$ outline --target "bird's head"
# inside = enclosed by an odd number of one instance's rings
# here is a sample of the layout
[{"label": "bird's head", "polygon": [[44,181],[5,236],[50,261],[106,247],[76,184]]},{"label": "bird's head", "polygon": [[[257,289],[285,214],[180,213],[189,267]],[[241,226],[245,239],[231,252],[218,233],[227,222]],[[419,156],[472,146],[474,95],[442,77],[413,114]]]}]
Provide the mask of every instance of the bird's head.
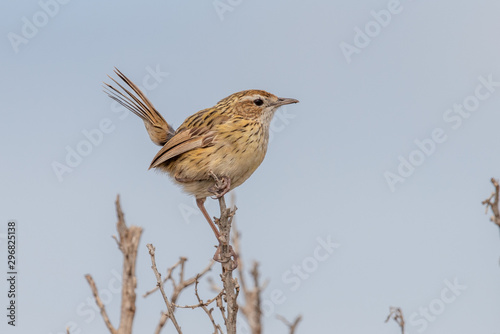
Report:
[{"label": "bird's head", "polygon": [[262,90],[246,90],[231,95],[220,101],[217,105],[222,108],[230,108],[232,112],[245,118],[250,119],[258,119],[264,122],[269,122],[277,109],[281,106],[299,102],[298,100],[291,98],[280,98],[272,94]]}]

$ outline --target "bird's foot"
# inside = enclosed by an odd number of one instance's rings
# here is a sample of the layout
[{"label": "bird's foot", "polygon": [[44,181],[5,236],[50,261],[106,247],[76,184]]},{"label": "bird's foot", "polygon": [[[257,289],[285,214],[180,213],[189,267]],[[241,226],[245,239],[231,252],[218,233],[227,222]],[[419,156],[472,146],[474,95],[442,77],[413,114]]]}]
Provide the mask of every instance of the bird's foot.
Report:
[{"label": "bird's foot", "polygon": [[231,180],[229,177],[225,176],[219,177],[216,175],[211,171],[209,172],[211,176],[215,181],[215,185],[210,187],[209,186],[208,191],[214,194],[214,195],[213,199],[217,199],[223,196],[228,192],[231,190]]},{"label": "bird's foot", "polygon": [[213,257],[214,260],[220,263],[225,263],[229,261],[231,261],[231,265],[230,270],[234,270],[238,267],[238,263],[239,257],[230,245],[226,247],[229,247],[229,255],[223,253],[221,249],[224,246],[220,244],[217,248],[216,252]]}]

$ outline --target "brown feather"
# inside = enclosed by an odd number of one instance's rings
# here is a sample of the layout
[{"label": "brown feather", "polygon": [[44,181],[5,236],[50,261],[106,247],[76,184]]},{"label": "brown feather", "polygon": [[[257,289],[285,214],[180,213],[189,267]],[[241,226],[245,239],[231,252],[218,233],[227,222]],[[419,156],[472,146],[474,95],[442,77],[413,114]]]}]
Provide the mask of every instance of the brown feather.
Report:
[{"label": "brown feather", "polygon": [[156,144],[162,146],[174,135],[175,131],[164,119],[158,112],[149,100],[133,82],[128,79],[125,75],[115,68],[115,73],[131,88],[134,93],[128,90],[113,78],[109,78],[118,85],[127,95],[124,94],[105,82],[105,92],[114,100],[126,108],[139,117],[144,121],[146,128],[151,139]]},{"label": "brown feather", "polygon": [[154,168],[174,157],[197,148],[212,146],[215,142],[215,132],[205,127],[196,127],[198,128],[187,129],[178,133],[172,137],[156,155],[153,160],[149,168]]}]

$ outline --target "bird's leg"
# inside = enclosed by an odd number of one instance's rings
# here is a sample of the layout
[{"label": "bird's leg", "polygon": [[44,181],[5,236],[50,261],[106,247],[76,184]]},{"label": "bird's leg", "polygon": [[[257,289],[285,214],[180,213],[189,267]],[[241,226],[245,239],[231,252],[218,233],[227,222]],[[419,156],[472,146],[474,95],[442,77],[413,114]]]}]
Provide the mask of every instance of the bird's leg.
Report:
[{"label": "bird's leg", "polygon": [[205,198],[196,198],[196,202],[198,207],[208,222],[214,233],[216,237],[220,244],[220,234],[217,228],[210,217],[204,206]]},{"label": "bird's leg", "polygon": [[210,187],[209,186],[208,191],[214,194],[214,195],[213,199],[217,199],[223,196],[228,192],[231,190],[231,180],[229,177],[225,176],[219,177],[216,175],[211,171],[209,171],[210,175],[215,181],[215,185]]},{"label": "bird's leg", "polygon": [[[216,252],[213,257],[214,260],[218,262],[227,262],[229,259],[223,259],[221,253],[221,247],[222,247],[220,234],[217,228],[210,217],[204,206],[205,198],[197,198],[196,201],[198,207],[208,222],[214,233],[219,243]],[[233,269],[237,268],[238,261],[238,257],[231,246],[229,245],[230,258],[233,257],[235,265]]]},{"label": "bird's leg", "polygon": [[[216,227],[206,209],[204,206],[204,201],[205,203],[206,198],[196,198],[196,202],[198,207],[208,222],[214,233],[218,241],[220,242],[220,234],[217,227]],[[194,180],[190,179],[182,178],[175,176],[175,180],[182,183],[198,181],[199,180]]]}]

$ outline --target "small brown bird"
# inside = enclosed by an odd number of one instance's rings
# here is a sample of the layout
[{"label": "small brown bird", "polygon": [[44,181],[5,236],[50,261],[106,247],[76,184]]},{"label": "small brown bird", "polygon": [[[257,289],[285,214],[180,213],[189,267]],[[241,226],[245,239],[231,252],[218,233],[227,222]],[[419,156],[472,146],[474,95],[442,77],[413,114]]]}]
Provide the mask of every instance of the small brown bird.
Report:
[{"label": "small brown bird", "polygon": [[152,141],[162,147],[153,159],[149,168],[156,168],[168,174],[187,192],[195,196],[197,204],[219,240],[219,232],[203,205],[207,197],[213,195],[218,198],[240,185],[249,178],[263,160],[267,150],[270,123],[275,112],[280,106],[300,102],[291,98],[279,98],[263,90],[248,90],[235,93],[219,101],[214,107],[202,110],[189,117],[175,130],[168,124],[138,87],[116,68],[115,72],[134,93],[128,90],[114,79],[110,77],[123,91],[124,93],[105,83],[106,93],[113,99],[142,119]]}]

